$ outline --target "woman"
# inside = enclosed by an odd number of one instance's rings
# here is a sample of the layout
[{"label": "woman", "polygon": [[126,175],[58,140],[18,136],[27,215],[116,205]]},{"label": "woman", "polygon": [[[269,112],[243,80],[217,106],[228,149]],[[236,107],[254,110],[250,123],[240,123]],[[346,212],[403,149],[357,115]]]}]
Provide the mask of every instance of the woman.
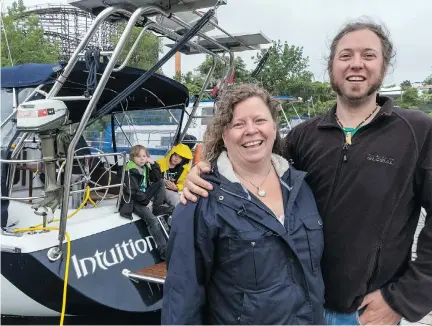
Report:
[{"label": "woman", "polygon": [[168,272],[164,287],[164,296],[162,312],[162,324],[323,324],[324,287],[320,269],[320,263],[323,247],[322,221],[317,211],[313,195],[304,181],[305,173],[294,170],[280,155],[281,139],[277,131],[277,106],[266,91],[254,85],[240,85],[227,90],[217,102],[217,110],[211,125],[207,129],[204,137],[203,156],[212,166],[212,173],[203,176],[214,188],[207,198],[200,198],[197,203],[189,202],[176,208],[168,246]]}]

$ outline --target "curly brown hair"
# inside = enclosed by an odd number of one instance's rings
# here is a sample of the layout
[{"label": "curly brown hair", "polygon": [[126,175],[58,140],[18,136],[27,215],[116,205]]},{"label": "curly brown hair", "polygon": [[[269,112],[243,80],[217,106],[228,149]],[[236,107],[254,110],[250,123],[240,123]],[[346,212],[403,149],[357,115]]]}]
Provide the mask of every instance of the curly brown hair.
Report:
[{"label": "curly brown hair", "polygon": [[[274,122],[277,123],[278,111],[279,102],[273,99],[269,93],[264,89],[254,84],[239,84],[224,91],[220,94],[215,103],[215,113],[210,124],[208,126],[204,135],[203,144],[203,158],[209,162],[214,162],[225,148],[222,136],[225,128],[233,120],[233,113],[236,105],[243,101],[252,97],[257,97],[261,98],[269,109]],[[276,132],[276,139],[273,146],[272,152],[280,155],[282,150],[282,140],[278,132]]]}]

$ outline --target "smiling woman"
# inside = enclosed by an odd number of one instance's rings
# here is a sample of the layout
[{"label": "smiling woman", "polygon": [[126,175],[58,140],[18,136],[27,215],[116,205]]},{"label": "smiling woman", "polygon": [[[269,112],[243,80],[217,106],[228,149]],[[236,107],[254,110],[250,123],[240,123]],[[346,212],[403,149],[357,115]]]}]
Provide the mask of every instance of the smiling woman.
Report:
[{"label": "smiling woman", "polygon": [[295,170],[279,155],[281,142],[276,123],[277,104],[265,90],[253,85],[239,85],[225,91],[216,102],[216,113],[204,136],[203,157],[210,162],[213,168],[211,173],[202,177],[212,184],[215,190],[210,193],[208,198],[202,198],[196,203],[190,202],[185,206],[179,205],[174,212],[167,254],[168,271],[164,286],[164,296],[162,314],[162,324],[323,324],[324,287],[319,266],[323,248],[322,221],[318,213],[313,195],[304,180],[305,173]]}]

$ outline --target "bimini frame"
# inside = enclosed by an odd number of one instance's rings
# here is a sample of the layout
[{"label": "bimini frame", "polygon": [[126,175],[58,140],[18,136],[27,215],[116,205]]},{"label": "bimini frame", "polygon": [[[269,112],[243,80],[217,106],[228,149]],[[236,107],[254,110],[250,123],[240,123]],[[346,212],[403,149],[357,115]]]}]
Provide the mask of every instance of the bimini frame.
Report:
[{"label": "bimini frame", "polygon": [[[92,25],[74,52],[65,68],[45,98],[63,100],[59,97],[56,97],[84,50],[102,22],[106,20],[111,16],[119,13],[130,17],[126,26],[117,44],[93,94],[87,98],[89,102],[68,148],[64,172],[64,184],[68,185],[71,183],[74,149],[88,122],[112,72],[121,70],[125,67],[132,54],[146,30],[153,31],[177,42],[156,64],[110,102],[98,111],[102,114],[109,113],[111,109],[118,105],[137,88],[139,87],[186,44],[199,52],[208,54],[213,57],[213,64],[206,78],[199,95],[194,104],[191,116],[193,116],[208,84],[216,64],[216,60],[221,60],[228,66],[225,81],[223,88],[227,85],[228,77],[234,69],[234,55],[231,50],[200,31],[210,20],[214,16],[217,9],[221,3],[218,0],[215,6],[202,15],[195,25],[191,26],[179,18],[174,14],[166,12],[155,6],[138,7],[134,12],[115,6],[106,8],[96,17]],[[66,231],[66,219],[71,191],[70,187],[64,187],[61,209],[58,253],[60,254]],[[123,63],[116,68],[116,64],[125,45],[126,41],[130,36],[134,26],[144,19],[145,24],[143,28]],[[187,32],[183,35],[179,35],[174,31],[146,18],[146,14],[155,12],[175,22],[185,28]],[[229,60],[191,40],[196,35],[214,44],[220,52],[225,52],[229,54]],[[84,100],[82,96],[68,97],[68,100]],[[189,120],[184,129],[191,125]]]}]

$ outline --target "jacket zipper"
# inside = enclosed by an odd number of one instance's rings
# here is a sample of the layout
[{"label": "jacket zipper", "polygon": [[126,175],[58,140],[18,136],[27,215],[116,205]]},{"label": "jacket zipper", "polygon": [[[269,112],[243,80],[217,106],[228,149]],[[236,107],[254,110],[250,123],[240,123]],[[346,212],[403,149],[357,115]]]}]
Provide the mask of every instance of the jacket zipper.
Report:
[{"label": "jacket zipper", "polygon": [[341,167],[342,169],[342,164],[347,162],[348,160],[347,153],[349,144],[345,142],[342,148],[341,153],[336,172],[335,178],[333,184],[328,201],[327,202],[327,206],[325,212],[325,216],[327,216],[327,213],[331,203],[339,179],[340,173]]},{"label": "jacket zipper", "polygon": [[257,273],[256,269],[255,254],[255,244],[256,244],[253,240],[251,243],[252,246],[253,258],[254,271],[255,281],[256,287],[258,286],[257,281]]},{"label": "jacket zipper", "polygon": [[[345,141],[341,151],[341,157],[338,163],[338,167],[337,167],[335,179],[333,184],[330,196],[327,202],[327,206],[325,211],[325,215],[327,215],[328,210],[338,182],[342,165],[342,163],[346,163],[348,160],[348,148],[349,144]],[[376,119],[372,121],[364,127],[362,128],[363,130],[359,133],[357,138],[362,134],[363,134],[365,129],[363,128],[369,128],[372,123],[377,121],[379,119],[385,114],[381,113],[380,116],[376,117]],[[343,134],[343,129],[342,132]]]}]

